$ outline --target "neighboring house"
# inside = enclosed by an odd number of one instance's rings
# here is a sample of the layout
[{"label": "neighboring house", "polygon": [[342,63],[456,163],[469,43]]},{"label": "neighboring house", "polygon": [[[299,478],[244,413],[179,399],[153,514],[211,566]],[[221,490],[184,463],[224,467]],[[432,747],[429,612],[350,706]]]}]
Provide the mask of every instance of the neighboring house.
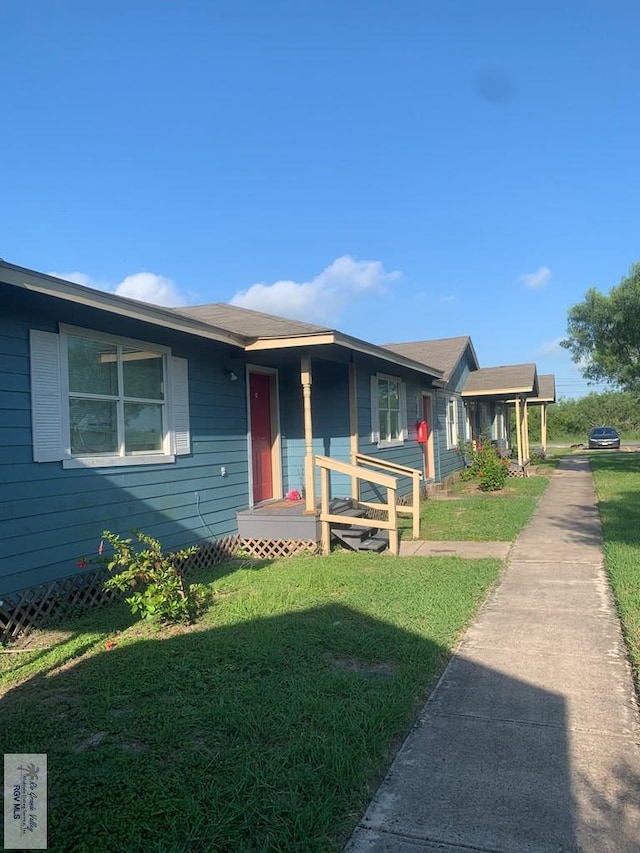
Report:
[{"label": "neighboring house", "polygon": [[527,399],[528,406],[539,406],[541,410],[540,424],[541,428],[540,442],[542,453],[546,454],[547,446],[547,414],[548,406],[556,402],[555,376],[551,374],[538,375],[538,396]]},{"label": "neighboring house", "polygon": [[546,406],[555,401],[555,380],[553,375],[538,377],[535,364],[526,364],[481,368],[470,337],[454,337],[442,339],[386,344],[387,348],[416,360],[427,362],[441,370],[445,384],[442,390],[436,392],[437,417],[446,438],[446,447],[439,447],[436,456],[440,462],[437,480],[459,468],[459,453],[445,453],[460,442],[477,442],[482,438],[491,440],[500,450],[510,449],[511,420],[512,414],[516,421],[516,447],[520,464],[530,458],[527,425],[527,408],[532,405],[543,406],[541,446],[546,451]]},{"label": "neighboring house", "polygon": [[478,360],[470,336],[462,336],[442,339],[386,344],[385,348],[420,362],[431,364],[441,371],[443,383],[425,403],[422,415],[428,424],[428,442],[425,446],[425,474],[437,481],[443,480],[461,468],[464,457],[460,447],[469,440],[467,411],[462,398],[462,391],[469,375],[479,368]]},{"label": "neighboring house", "polygon": [[[378,346],[325,327],[220,304],[171,310],[102,292],[0,261],[0,484],[0,596],[73,574],[78,559],[94,554],[105,528],[123,535],[136,528],[158,538],[167,550],[238,535],[238,519],[252,507],[280,501],[293,489],[304,494],[299,520],[309,520],[316,536],[316,509],[320,488],[318,456],[344,464],[341,472],[331,474],[331,497],[378,501],[381,490],[366,480],[358,486],[349,464],[367,465],[360,456],[421,471],[424,480],[440,481],[463,465],[466,416],[464,401],[469,378],[480,371],[470,338],[409,345]],[[399,472],[398,496],[411,494],[412,479]]]},{"label": "neighboring house", "polygon": [[[320,455],[348,462],[356,451],[411,467],[422,464],[422,446],[416,442],[417,402],[440,382],[439,370],[330,329],[222,305],[171,310],[108,294],[0,261],[0,407],[2,411],[0,462],[3,500],[0,509],[0,595],[72,574],[80,557],[94,554],[104,529],[123,534],[135,527],[160,539],[168,550],[237,533],[237,511],[296,489],[304,492],[312,514],[319,483],[312,457]],[[350,496],[353,485],[348,477],[332,477],[333,495]],[[364,497],[375,499],[375,489]]]}]

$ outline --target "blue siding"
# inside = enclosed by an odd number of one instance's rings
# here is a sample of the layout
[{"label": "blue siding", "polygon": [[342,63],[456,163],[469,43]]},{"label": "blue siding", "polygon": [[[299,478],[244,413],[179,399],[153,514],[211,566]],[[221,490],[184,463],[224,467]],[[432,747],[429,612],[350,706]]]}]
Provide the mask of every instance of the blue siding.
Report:
[{"label": "blue siding", "polygon": [[437,392],[436,401],[437,437],[438,441],[437,453],[439,462],[438,479],[442,481],[464,467],[464,431],[466,414],[462,399],[456,396],[457,404],[458,424],[460,440],[460,447],[447,449],[446,415],[448,402],[453,393],[444,389]]},{"label": "blue siding", "polygon": [[[422,391],[434,392],[429,377],[368,357],[357,358],[357,398],[359,449],[361,453],[413,468],[422,471],[424,467],[424,452],[422,446],[416,441],[415,432],[416,421],[421,417],[421,408]],[[400,445],[389,447],[380,447],[372,441],[371,376],[378,373],[396,376],[405,383],[406,391],[407,421],[409,438]],[[386,500],[386,493],[377,486],[371,484],[363,486],[361,494],[363,500]],[[412,485],[410,478],[405,477],[400,479],[398,490],[400,495],[409,493]]]},{"label": "blue siding", "polygon": [[[466,440],[466,423],[467,417],[465,405],[459,395],[474,364],[469,346],[467,346],[446,387],[438,392],[436,398],[437,444],[435,449],[436,457],[437,479],[441,481],[461,470],[464,466],[464,450],[463,446]],[[446,418],[447,404],[451,396],[455,396],[457,400],[458,428],[460,443],[458,448],[447,449],[447,439]]]},{"label": "blue siding", "polygon": [[[104,528],[126,535],[135,527],[159,538],[165,547],[170,549],[236,532],[236,509],[248,506],[248,479],[246,402],[243,372],[239,372],[239,381],[231,384],[222,372],[230,348],[122,318],[115,319],[95,310],[0,286],[0,409],[3,413],[0,448],[0,594],[74,573],[78,557],[94,554]],[[57,332],[58,321],[169,346],[174,355],[188,359],[189,367],[192,455],[178,457],[174,464],[102,469],[63,469],[61,463],[36,463],[32,462],[29,361],[29,329]],[[226,466],[227,476],[221,477],[221,466]]]},{"label": "blue siding", "polygon": [[[312,358],[312,417],[314,442],[313,449],[314,455],[322,455],[346,462],[350,460],[350,438],[348,368],[346,364]],[[303,398],[299,367],[292,366],[280,371],[280,417],[282,440],[284,480],[285,492],[292,488],[301,490],[303,483],[305,450],[303,412]],[[342,497],[350,496],[350,480],[344,476],[331,474],[332,496]],[[316,471],[316,492],[319,496],[319,473]]]}]

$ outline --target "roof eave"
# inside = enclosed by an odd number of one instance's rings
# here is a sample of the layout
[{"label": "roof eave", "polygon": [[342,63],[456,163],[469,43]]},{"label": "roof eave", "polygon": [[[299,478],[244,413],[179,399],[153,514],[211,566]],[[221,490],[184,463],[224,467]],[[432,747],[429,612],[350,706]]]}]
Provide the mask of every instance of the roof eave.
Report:
[{"label": "roof eave", "polygon": [[279,349],[305,348],[311,346],[333,344],[398,365],[429,376],[437,380],[441,380],[443,376],[442,371],[430,366],[405,357],[383,347],[375,345],[336,331],[324,333],[267,338],[261,337],[255,339],[246,345],[245,350],[250,352]]},{"label": "roof eave", "polygon": [[245,346],[246,338],[200,321],[188,318],[171,310],[117,295],[95,290],[75,283],[0,261],[0,278],[3,283],[23,289],[66,301],[84,305],[111,313],[228,344],[241,348]]},{"label": "roof eave", "polygon": [[470,391],[462,391],[460,396],[467,398],[493,396],[524,395],[530,395],[535,393],[531,385],[524,387],[518,387],[487,389],[482,389]]}]

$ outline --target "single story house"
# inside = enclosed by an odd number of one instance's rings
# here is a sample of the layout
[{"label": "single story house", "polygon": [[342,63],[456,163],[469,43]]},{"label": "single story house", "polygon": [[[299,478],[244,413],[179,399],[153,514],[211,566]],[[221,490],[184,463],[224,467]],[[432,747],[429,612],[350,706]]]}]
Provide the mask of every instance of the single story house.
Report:
[{"label": "single story house", "polygon": [[136,528],[159,539],[167,550],[236,535],[255,507],[291,503],[285,496],[299,492],[302,538],[316,537],[319,497],[382,503],[391,480],[398,499],[411,495],[416,482],[440,481],[464,465],[463,442],[467,437],[468,404],[477,401],[467,386],[479,368],[470,338],[381,347],[328,328],[221,304],[169,309],[110,294],[0,261],[0,487],[0,597],[74,574],[78,558],[94,553],[105,528],[123,535]]}]

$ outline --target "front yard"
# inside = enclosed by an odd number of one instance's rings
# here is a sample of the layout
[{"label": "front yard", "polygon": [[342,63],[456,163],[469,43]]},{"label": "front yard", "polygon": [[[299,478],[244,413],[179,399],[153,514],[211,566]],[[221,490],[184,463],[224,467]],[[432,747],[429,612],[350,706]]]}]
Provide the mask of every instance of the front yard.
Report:
[{"label": "front yard", "polygon": [[[246,853],[286,852],[323,853],[340,850],[465,628],[500,572],[500,561],[452,558],[395,558],[338,551],[327,557],[300,557],[255,564],[227,564],[192,577],[210,588],[215,602],[195,627],[158,630],[134,621],[122,604],[53,625],[1,656],[4,752],[45,752],[49,763],[49,849],[53,851],[127,851]],[[549,480],[539,475],[509,482],[503,492],[484,494],[472,483],[456,483],[447,498],[423,502],[422,535],[430,539],[512,540],[530,517]]]},{"label": "front yard", "polygon": [[194,578],[210,585],[216,601],[197,626],[157,632],[147,624],[134,623],[124,606],[116,605],[34,634],[21,647],[33,650],[0,655],[3,684],[2,751],[48,753],[49,771],[49,851],[144,851],[160,853],[303,851],[326,853],[340,849],[462,632],[500,572],[500,561],[408,558],[335,553],[328,557],[300,557],[252,566],[225,565]]},{"label": "front yard", "polygon": [[[420,538],[428,540],[471,541],[512,541],[528,521],[548,483],[548,477],[555,467],[550,463],[536,468],[533,477],[508,479],[504,490],[486,493],[479,491],[477,481],[455,481],[447,495],[425,499],[421,505]],[[401,518],[401,529],[405,538],[411,538],[411,518],[403,514]]]}]

